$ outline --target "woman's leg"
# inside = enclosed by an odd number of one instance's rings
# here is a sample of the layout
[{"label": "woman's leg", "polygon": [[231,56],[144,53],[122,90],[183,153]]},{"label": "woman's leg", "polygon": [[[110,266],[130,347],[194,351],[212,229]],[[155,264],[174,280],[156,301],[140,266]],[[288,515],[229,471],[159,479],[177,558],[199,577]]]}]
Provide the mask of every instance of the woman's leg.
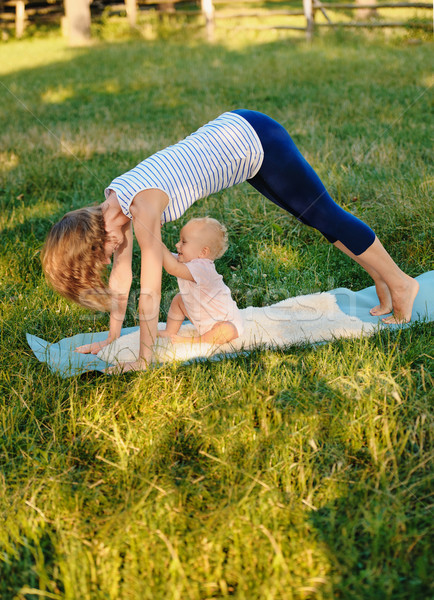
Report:
[{"label": "woman's leg", "polygon": [[388,287],[378,271],[368,263],[365,263],[360,257],[355,255],[340,242],[335,242],[334,245],[343,252],[354,260],[364,268],[372,278],[374,281],[378,297],[380,301],[380,305],[373,307],[370,311],[370,313],[375,316],[385,315],[391,313],[393,309],[391,295]]},{"label": "woman's leg", "polygon": [[374,242],[375,233],[362,221],[336,204],[314,170],[302,155],[284,127],[266,115],[249,110],[234,111],[242,116],[252,125],[261,141],[264,152],[263,162],[257,175],[247,181],[264,195],[293,215],[302,222],[318,230],[331,242],[341,241],[350,251],[357,255],[361,254]]},{"label": "woman's leg", "polygon": [[371,312],[375,315],[387,314],[393,309],[394,315],[383,320],[387,323],[408,322],[411,318],[411,311],[418,288],[418,283],[400,270],[377,239],[374,232],[366,224],[337,205],[330,196],[318,176],[301,154],[285,129],[278,123],[265,115],[252,111],[240,110],[236,111],[249,122],[258,134],[264,149],[264,161],[257,175],[249,181],[259,192],[292,214],[302,222],[319,230],[329,241],[356,261],[373,277],[380,302]]},{"label": "woman's leg", "polygon": [[371,314],[378,316],[393,312],[393,315],[382,320],[387,324],[407,323],[411,320],[413,304],[419,289],[419,285],[417,281],[406,274],[399,268],[376,237],[374,242],[366,251],[359,255],[355,255],[338,241],[333,244],[352,258],[366,270],[374,280],[380,304],[372,309]]}]

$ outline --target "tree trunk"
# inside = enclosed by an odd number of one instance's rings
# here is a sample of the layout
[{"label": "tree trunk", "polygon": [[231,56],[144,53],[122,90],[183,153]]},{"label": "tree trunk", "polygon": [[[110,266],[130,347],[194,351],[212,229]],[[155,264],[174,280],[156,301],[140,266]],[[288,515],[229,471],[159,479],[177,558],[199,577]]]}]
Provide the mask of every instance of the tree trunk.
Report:
[{"label": "tree trunk", "polygon": [[64,0],[65,10],[65,17],[64,30],[69,40],[70,45],[81,45],[85,44],[89,41],[91,36],[90,31],[91,20],[90,5],[90,0]]},{"label": "tree trunk", "polygon": [[212,0],[201,0],[201,8],[202,12],[205,17],[206,27],[206,33],[208,41],[213,41],[214,37],[214,8]]},{"label": "tree trunk", "polygon": [[312,40],[314,31],[314,13],[313,0],[303,0],[303,8],[306,21],[306,38],[309,42]]},{"label": "tree trunk", "polygon": [[17,0],[15,7],[15,21],[16,37],[21,38],[23,34],[26,25],[26,21],[25,4],[24,0]]},{"label": "tree trunk", "polygon": [[126,9],[128,21],[131,27],[135,27],[136,26],[137,18],[137,1],[135,0],[125,0]]}]

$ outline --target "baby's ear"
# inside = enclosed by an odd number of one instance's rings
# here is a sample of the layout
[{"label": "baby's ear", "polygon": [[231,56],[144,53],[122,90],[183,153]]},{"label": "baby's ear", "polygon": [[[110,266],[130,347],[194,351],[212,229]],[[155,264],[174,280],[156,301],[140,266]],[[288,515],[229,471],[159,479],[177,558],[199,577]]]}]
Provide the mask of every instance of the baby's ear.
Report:
[{"label": "baby's ear", "polygon": [[201,258],[209,258],[211,251],[209,247],[207,246],[206,246],[202,248],[201,253]]}]

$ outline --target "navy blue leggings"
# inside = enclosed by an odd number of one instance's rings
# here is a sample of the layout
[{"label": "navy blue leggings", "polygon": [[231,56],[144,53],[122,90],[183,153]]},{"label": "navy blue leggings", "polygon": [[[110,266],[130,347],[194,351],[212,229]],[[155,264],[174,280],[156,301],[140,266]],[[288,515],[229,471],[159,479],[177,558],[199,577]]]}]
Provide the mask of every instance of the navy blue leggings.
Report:
[{"label": "navy blue leggings", "polygon": [[262,144],[264,152],[264,160],[258,173],[247,181],[259,192],[279,206],[289,212],[302,222],[320,231],[328,241],[332,243],[339,241],[356,255],[360,255],[374,242],[375,234],[367,225],[334,202],[316,173],[300,153],[290,136],[283,126],[268,116],[259,112],[243,109],[233,111],[247,120],[255,130]]}]

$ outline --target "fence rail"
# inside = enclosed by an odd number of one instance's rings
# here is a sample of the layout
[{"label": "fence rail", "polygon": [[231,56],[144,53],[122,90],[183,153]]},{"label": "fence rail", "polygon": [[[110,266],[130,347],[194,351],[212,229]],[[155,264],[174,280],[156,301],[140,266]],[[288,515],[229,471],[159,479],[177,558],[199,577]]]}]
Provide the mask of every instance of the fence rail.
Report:
[{"label": "fence rail", "polygon": [[[429,2],[385,2],[370,0],[355,2],[323,2],[319,0],[302,0],[302,5],[293,9],[288,8],[289,0],[267,0],[268,9],[254,5],[263,4],[263,0],[236,0],[232,3],[227,0],[126,0],[117,2],[108,0],[87,0],[87,9],[94,15],[100,14],[105,10],[112,14],[125,13],[131,26],[136,26],[138,12],[153,10],[160,14],[192,16],[198,16],[203,19],[209,39],[212,39],[216,23],[231,19],[252,19],[261,20],[276,17],[304,17],[304,23],[251,24],[237,28],[259,29],[292,29],[304,31],[308,39],[312,38],[316,27],[375,28],[404,27],[430,30],[432,26],[427,20],[411,20],[403,21],[372,19],[363,21],[359,19],[347,21],[335,20],[335,15],[331,17],[330,12],[354,10],[356,15],[368,11],[374,13],[379,9],[421,9],[432,10],[433,4]],[[27,24],[33,22],[55,21],[65,20],[64,5],[69,0],[0,0],[0,24],[14,25],[16,37],[22,36]],[[321,12],[327,22],[315,22],[317,12]]]}]

